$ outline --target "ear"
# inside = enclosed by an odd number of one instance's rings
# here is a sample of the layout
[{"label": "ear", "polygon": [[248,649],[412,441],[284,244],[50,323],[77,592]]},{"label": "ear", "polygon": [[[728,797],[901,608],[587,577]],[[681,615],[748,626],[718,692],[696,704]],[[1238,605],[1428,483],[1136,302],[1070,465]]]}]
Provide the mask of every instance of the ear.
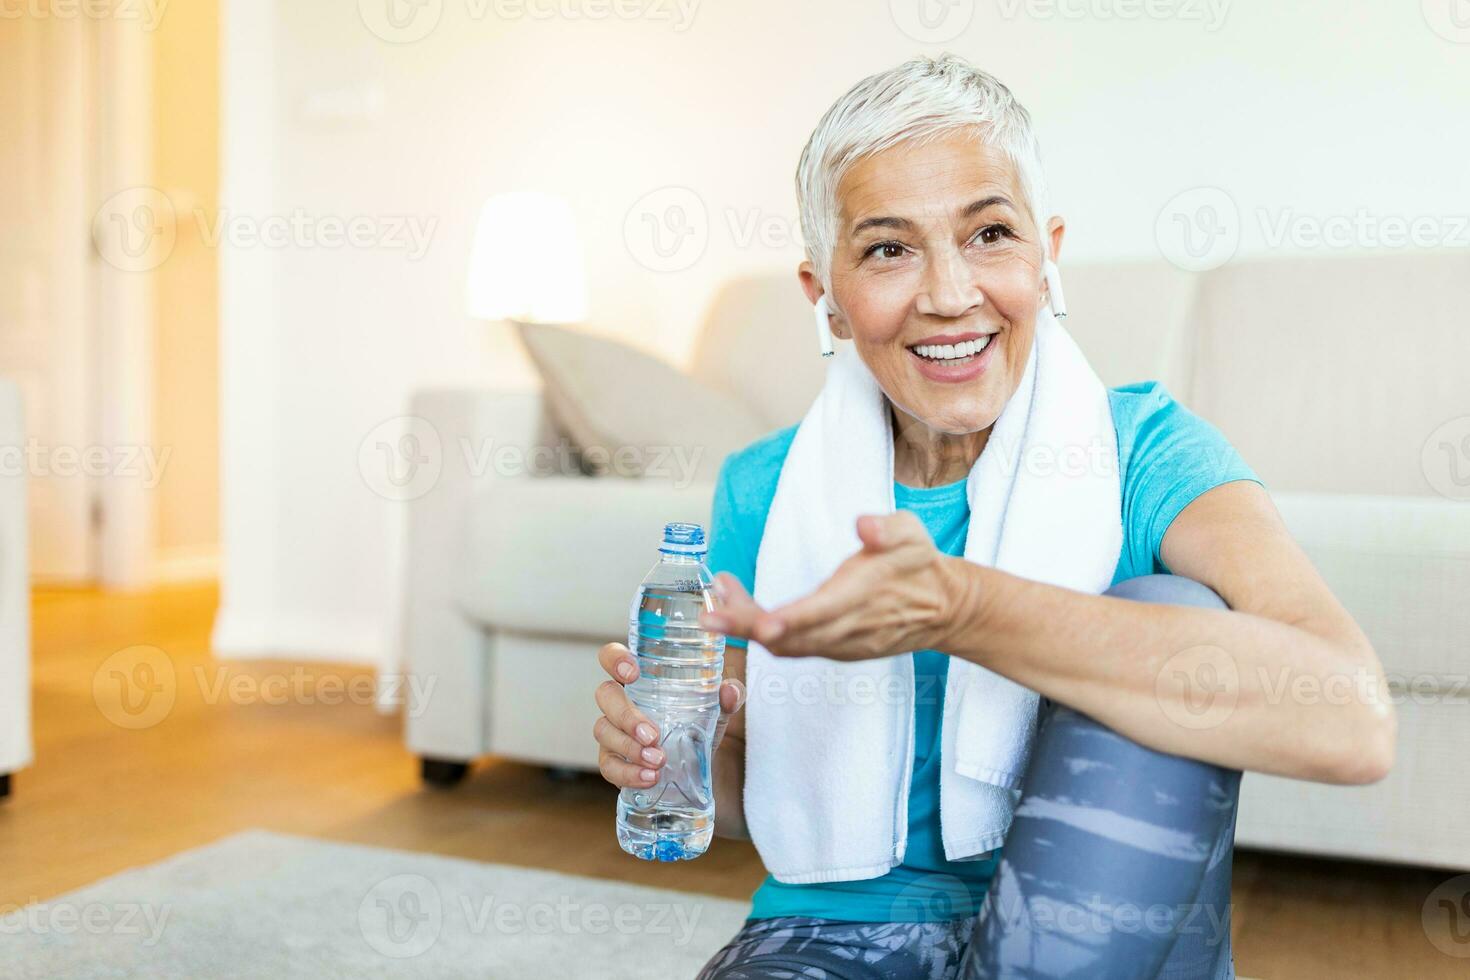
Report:
[{"label": "ear", "polygon": [[[812,263],[808,260],[803,260],[798,267],[798,278],[803,291],[813,306],[824,293],[822,285],[814,270]],[[851,336],[844,317],[841,313],[833,297],[828,295],[828,304],[831,315],[829,319],[829,327],[833,335],[839,339],[850,340]]]},{"label": "ear", "polygon": [[1053,262],[1058,262],[1065,230],[1065,220],[1059,216],[1052,216],[1047,223],[1047,234],[1049,238],[1050,250],[1050,256]]}]

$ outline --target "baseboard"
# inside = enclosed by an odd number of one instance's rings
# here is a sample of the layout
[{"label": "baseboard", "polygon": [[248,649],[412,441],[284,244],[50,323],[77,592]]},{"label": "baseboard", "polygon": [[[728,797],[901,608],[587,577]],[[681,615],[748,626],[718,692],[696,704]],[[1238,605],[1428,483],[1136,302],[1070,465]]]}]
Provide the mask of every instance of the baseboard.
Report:
[{"label": "baseboard", "polygon": [[262,616],[242,613],[222,603],[217,613],[211,637],[211,651],[222,659],[286,659],[300,661],[358,665],[379,668],[385,663],[386,629],[375,624],[335,617],[290,615]]}]

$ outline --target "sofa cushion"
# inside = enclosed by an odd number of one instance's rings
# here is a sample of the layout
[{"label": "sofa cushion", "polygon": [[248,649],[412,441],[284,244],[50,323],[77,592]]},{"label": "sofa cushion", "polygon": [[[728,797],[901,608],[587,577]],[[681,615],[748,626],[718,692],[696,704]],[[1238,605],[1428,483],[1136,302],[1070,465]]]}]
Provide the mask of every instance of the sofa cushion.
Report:
[{"label": "sofa cushion", "polygon": [[590,473],[688,482],[690,478],[712,483],[725,456],[758,438],[766,428],[741,402],[626,344],[585,332],[544,324],[519,324],[520,336],[543,381],[547,407],[558,426],[578,448]]}]

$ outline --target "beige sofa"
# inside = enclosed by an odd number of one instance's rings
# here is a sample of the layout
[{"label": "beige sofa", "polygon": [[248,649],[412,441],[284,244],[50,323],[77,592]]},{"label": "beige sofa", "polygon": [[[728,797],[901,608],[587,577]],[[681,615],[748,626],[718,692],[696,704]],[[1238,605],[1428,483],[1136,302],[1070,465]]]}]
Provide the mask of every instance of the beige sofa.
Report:
[{"label": "beige sofa", "polygon": [[[1250,774],[1244,782],[1237,838],[1241,845],[1470,869],[1470,772],[1462,763],[1470,738],[1470,688],[1466,685],[1470,598],[1470,255],[1430,252],[1239,261],[1207,274],[1189,275],[1162,263],[1072,264],[1064,267],[1072,332],[1108,385],[1158,378],[1185,404],[1219,426],[1263,479],[1297,539],[1375,643],[1399,695],[1400,755],[1391,776],[1372,787],[1333,787]],[[476,473],[466,453],[447,451],[439,483],[408,512],[404,648],[410,671],[437,678],[432,698],[406,719],[406,738],[433,783],[452,783],[477,756],[497,754],[559,767],[595,769],[592,690],[602,678],[593,656],[600,643],[625,635],[628,600],[654,556],[658,531],[666,520],[708,521],[711,486],[654,479]],[[792,274],[733,282],[720,293],[704,324],[692,373],[744,402],[771,430],[798,420],[822,381],[808,309]],[[414,412],[433,423],[445,445],[544,445],[558,439],[538,395],[430,390],[415,398]]]}]

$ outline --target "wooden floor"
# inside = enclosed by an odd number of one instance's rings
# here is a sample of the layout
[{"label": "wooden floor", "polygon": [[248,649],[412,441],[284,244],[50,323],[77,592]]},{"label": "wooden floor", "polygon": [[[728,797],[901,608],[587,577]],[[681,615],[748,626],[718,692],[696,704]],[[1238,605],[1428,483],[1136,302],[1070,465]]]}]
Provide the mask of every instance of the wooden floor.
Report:
[{"label": "wooden floor", "polygon": [[[279,662],[217,662],[207,652],[216,595],[212,587],[177,587],[126,597],[83,592],[43,592],[34,599],[36,765],[14,777],[14,796],[0,806],[0,911],[48,898],[108,875],[250,827],[548,869],[746,899],[764,874],[751,846],[720,839],[699,861],[670,866],[637,862],[620,852],[612,832],[615,792],[592,773],[569,783],[552,780],[540,768],[489,759],[452,793],[426,791],[419,786],[415,760],[401,747],[399,718],[381,715],[370,703],[370,671]],[[1428,893],[1449,876],[1442,872],[1242,853],[1236,863],[1234,942],[1239,973],[1257,978],[1429,978],[1470,976],[1470,959],[1449,958],[1429,944],[1420,919]],[[149,690],[152,701],[120,700],[122,677]],[[587,702],[590,738],[591,692],[568,692]]]}]

